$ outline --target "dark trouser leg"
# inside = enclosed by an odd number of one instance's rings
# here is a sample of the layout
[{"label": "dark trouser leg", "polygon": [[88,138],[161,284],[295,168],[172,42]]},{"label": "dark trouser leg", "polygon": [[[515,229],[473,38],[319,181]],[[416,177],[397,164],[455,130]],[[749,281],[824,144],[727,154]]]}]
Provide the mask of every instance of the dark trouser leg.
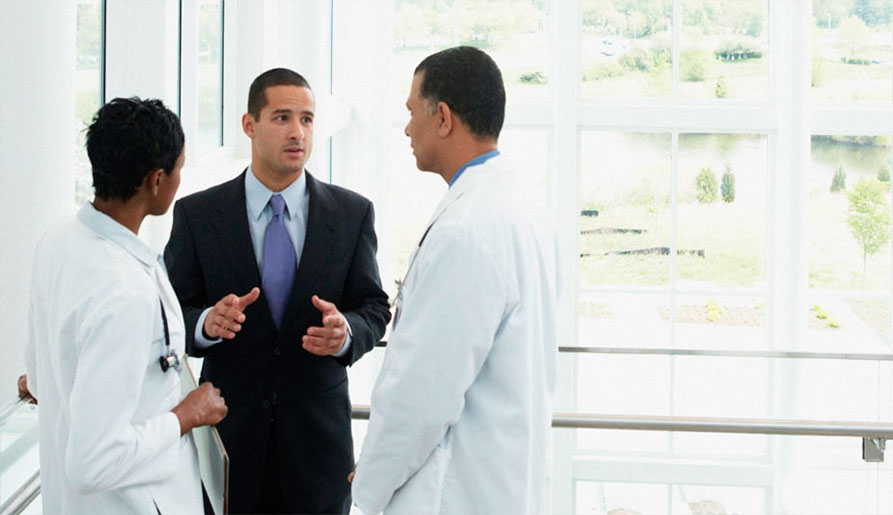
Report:
[{"label": "dark trouser leg", "polygon": [[282,514],[286,513],[284,502],[281,490],[281,482],[276,431],[276,420],[271,420],[269,425],[268,442],[266,453],[266,457],[260,496],[252,513],[257,513]]}]

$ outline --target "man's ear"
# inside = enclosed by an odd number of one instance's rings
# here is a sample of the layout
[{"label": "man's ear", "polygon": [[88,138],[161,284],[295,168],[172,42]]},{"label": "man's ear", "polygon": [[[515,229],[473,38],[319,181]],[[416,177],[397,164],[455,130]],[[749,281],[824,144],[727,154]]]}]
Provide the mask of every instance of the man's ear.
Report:
[{"label": "man's ear", "polygon": [[452,112],[449,106],[445,102],[441,101],[437,103],[437,109],[436,113],[438,124],[438,135],[441,137],[448,137],[452,130],[454,121]]},{"label": "man's ear", "polygon": [[244,113],[241,120],[243,131],[249,138],[253,138],[254,134],[254,125],[255,121],[252,115],[248,113]]}]

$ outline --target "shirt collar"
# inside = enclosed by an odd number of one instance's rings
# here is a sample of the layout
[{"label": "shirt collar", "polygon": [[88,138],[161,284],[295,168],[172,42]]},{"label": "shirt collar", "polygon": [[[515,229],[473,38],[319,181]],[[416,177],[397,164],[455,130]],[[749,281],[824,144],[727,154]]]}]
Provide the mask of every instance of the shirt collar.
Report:
[{"label": "shirt collar", "polygon": [[254,174],[250,164],[246,173],[245,185],[246,201],[250,216],[255,220],[259,219],[268,203],[271,196],[277,193],[281,195],[285,201],[287,208],[287,216],[290,220],[296,214],[306,191],[306,171],[302,171],[296,180],[286,188],[279,192],[274,192],[261,183]]},{"label": "shirt collar", "polygon": [[472,159],[466,163],[461,167],[459,169],[450,180],[449,184],[450,188],[456,181],[464,172],[466,169],[483,163],[489,159],[500,154],[499,150],[494,150],[480,155]]},{"label": "shirt collar", "polygon": [[160,255],[154,251],[131,231],[112,218],[96,209],[91,203],[87,202],[82,206],[77,215],[78,220],[86,226],[104,238],[116,244],[132,255],[147,266],[151,267],[160,263]]}]

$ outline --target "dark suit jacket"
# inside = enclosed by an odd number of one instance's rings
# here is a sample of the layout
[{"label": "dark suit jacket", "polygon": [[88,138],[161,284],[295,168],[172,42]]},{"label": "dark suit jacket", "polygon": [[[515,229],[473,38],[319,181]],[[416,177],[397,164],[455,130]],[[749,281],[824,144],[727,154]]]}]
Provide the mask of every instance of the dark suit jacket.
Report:
[{"label": "dark suit jacket", "polygon": [[[350,488],[346,478],[354,463],[346,366],[356,361],[382,337],[390,317],[386,293],[382,290],[375,258],[377,243],[373,225],[374,214],[371,202],[352,191],[317,181],[308,172],[309,208],[306,238],[281,330],[276,329],[264,294],[244,311],[246,319],[238,335],[206,349],[197,348],[194,339],[196,323],[203,310],[230,293],[242,295],[261,283],[248,225],[243,173],[235,179],[179,200],[175,205],[172,231],[164,255],[171,281],[181,304],[186,324],[186,350],[192,356],[205,357],[200,378],[219,387],[229,409],[227,417],[217,425],[231,461],[229,506],[232,513],[250,512],[258,498],[264,467],[270,416],[275,411],[282,490],[288,510],[304,513],[316,512],[348,499]],[[309,326],[321,326],[321,313],[310,303],[313,294],[336,304],[351,325],[352,341],[348,354],[341,358],[315,356],[301,348],[301,339]]]}]

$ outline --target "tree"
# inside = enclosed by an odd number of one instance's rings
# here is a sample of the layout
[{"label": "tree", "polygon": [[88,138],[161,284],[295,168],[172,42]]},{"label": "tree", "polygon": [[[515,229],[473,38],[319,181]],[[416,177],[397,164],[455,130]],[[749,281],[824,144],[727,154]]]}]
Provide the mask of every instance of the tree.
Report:
[{"label": "tree", "polygon": [[885,165],[880,168],[878,172],[877,179],[881,182],[890,183],[891,175],[891,171],[889,165]]},{"label": "tree", "polygon": [[834,174],[830,188],[830,193],[836,193],[842,191],[846,189],[846,173],[842,165],[839,165]]},{"label": "tree", "polygon": [[724,202],[731,203],[735,201],[735,177],[729,165],[727,163],[725,171],[722,176],[720,189],[721,191],[721,196]]},{"label": "tree", "polygon": [[696,176],[695,181],[696,197],[699,203],[710,203],[716,201],[717,197],[717,182],[716,177],[711,168],[707,167],[708,168],[702,168],[701,172]]},{"label": "tree", "polygon": [[727,89],[726,82],[724,76],[719,76],[717,79],[715,89],[715,94],[716,98],[726,98],[728,94]]},{"label": "tree", "polygon": [[887,243],[890,237],[890,218],[886,195],[886,189],[882,183],[868,179],[858,181],[852,191],[848,194],[849,206],[846,221],[853,236],[863,250],[863,281],[865,280],[868,256],[878,253]]},{"label": "tree", "polygon": [[863,47],[870,37],[870,31],[864,21],[860,18],[856,16],[851,16],[840,24],[840,41],[846,41],[850,49],[850,58],[855,60],[857,50]]}]

